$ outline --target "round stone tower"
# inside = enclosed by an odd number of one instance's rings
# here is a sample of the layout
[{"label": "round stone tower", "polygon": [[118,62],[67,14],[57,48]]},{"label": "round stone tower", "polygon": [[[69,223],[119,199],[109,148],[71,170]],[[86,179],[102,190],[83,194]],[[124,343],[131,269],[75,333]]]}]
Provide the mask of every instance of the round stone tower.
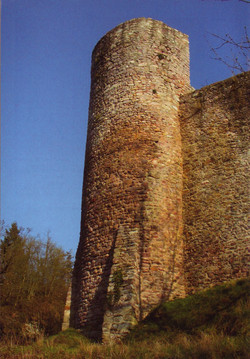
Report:
[{"label": "round stone tower", "polygon": [[179,96],[190,90],[189,77],[189,48],[187,36],[159,21],[143,18],[138,18],[125,22],[106,34],[97,44],[92,55],[91,87],[88,130],[83,189],[81,231],[80,240],[76,256],[72,285],[71,326],[79,328],[88,336],[96,339],[111,340],[124,335],[136,321],[143,319],[153,307],[163,300],[170,299],[184,294],[182,279],[182,262],[183,258],[181,237],[182,225],[182,168],[180,131],[178,117]]}]

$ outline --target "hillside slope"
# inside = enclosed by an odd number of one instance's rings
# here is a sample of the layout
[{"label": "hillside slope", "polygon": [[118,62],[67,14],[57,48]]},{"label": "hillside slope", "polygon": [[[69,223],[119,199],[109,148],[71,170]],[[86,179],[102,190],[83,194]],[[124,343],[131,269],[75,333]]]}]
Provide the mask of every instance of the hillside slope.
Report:
[{"label": "hillside slope", "polygon": [[182,299],[177,299],[171,302],[163,303],[150,314],[146,319],[133,329],[129,335],[121,342],[114,345],[104,345],[91,342],[74,329],[69,329],[56,335],[25,346],[15,346],[0,342],[0,357],[4,359],[17,359],[21,358],[44,359],[136,359],[243,359],[249,358],[250,349],[249,336],[250,316],[249,303],[250,279],[242,279],[221,285]]},{"label": "hillside slope", "polygon": [[221,334],[232,336],[240,335],[245,336],[249,335],[250,319],[249,303],[250,283],[250,279],[241,279],[241,280],[229,282],[198,293],[188,297],[164,303],[155,309],[145,320],[132,330],[127,339],[128,341],[135,340],[145,340],[146,337],[160,336],[165,336],[169,339],[177,333],[182,332],[191,335],[196,335],[202,332]]}]

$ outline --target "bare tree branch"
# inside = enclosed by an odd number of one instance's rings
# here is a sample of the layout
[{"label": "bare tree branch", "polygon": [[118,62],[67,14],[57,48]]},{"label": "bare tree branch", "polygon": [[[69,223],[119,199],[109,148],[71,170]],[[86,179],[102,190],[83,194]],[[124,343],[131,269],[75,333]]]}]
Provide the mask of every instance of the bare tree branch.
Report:
[{"label": "bare tree branch", "polygon": [[[229,68],[234,75],[236,71],[237,72],[243,72],[248,70],[250,66],[249,55],[250,46],[250,42],[247,31],[247,27],[244,27],[244,33],[241,40],[237,41],[229,34],[222,36],[215,34],[211,33],[212,36],[219,42],[217,46],[210,46],[210,50],[214,56],[212,58],[216,60],[221,62]],[[221,54],[222,47],[224,52],[225,53]],[[229,56],[224,54],[229,52]]]}]

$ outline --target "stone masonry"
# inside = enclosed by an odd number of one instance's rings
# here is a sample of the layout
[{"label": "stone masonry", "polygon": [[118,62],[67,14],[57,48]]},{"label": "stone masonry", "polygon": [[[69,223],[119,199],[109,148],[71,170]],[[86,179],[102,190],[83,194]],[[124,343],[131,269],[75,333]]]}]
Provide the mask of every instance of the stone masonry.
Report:
[{"label": "stone masonry", "polygon": [[244,277],[248,275],[250,259],[247,251],[249,211],[249,92],[249,73],[244,73],[239,75],[203,88],[182,97],[180,105],[180,115],[183,155],[183,221],[184,225],[183,236],[184,245],[185,291],[190,294],[200,289],[232,279]]},{"label": "stone masonry", "polygon": [[244,74],[196,91],[191,88],[189,78],[189,47],[187,35],[169,27],[162,22],[143,18],[139,18],[123,23],[105,35],[97,44],[92,54],[91,88],[83,189],[81,231],[73,274],[70,325],[81,330],[88,337],[106,342],[119,339],[127,333],[133,325],[144,318],[160,302],[183,296],[208,286],[220,283],[229,279],[247,276],[246,237],[247,201],[247,161],[246,152],[248,137],[246,120],[249,107],[247,92],[250,74]]}]

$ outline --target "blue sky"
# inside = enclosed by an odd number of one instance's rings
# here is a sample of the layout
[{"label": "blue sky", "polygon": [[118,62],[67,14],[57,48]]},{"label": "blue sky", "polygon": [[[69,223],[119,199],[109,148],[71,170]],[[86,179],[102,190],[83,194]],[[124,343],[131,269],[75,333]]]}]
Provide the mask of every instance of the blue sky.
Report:
[{"label": "blue sky", "polygon": [[105,33],[124,21],[139,17],[148,17],[158,20],[189,35],[191,64],[191,84],[197,89],[211,83],[222,80],[232,75],[229,69],[219,62],[211,59],[210,44],[217,45],[209,33],[221,35],[229,33],[237,40],[243,36],[243,27],[248,24],[250,5],[238,0],[57,0],[2,0],[1,89],[1,217],[8,225],[15,221],[19,226],[31,228],[33,236],[38,234],[44,239],[49,230],[53,241],[74,254],[79,240],[82,186],[90,84],[91,53],[96,43]]}]

